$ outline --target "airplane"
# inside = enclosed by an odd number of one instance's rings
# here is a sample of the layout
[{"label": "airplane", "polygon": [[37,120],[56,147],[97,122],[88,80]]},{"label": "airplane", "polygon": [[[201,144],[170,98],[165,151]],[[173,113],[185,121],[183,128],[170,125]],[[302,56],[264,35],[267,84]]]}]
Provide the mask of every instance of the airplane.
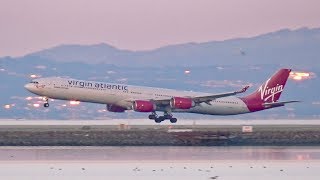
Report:
[{"label": "airplane", "polygon": [[[49,107],[49,98],[56,99],[106,104],[106,109],[111,112],[124,112],[127,110],[132,110],[139,112],[150,113],[148,118],[158,123],[168,119],[172,123],[176,123],[178,119],[173,117],[172,112],[193,113],[215,115],[232,115],[248,113],[259,111],[282,106],[288,103],[298,102],[300,101],[278,101],[288,79],[291,69],[280,69],[254,92],[244,97],[236,97],[235,95],[245,92],[249,86],[237,91],[214,94],[197,92],[181,91],[170,89],[136,86],[129,85],[90,81],[56,77],[41,78],[35,79],[24,86],[27,90],[37,95],[44,97],[45,102],[43,107]],[[158,116],[157,111],[163,112],[163,116]]]}]

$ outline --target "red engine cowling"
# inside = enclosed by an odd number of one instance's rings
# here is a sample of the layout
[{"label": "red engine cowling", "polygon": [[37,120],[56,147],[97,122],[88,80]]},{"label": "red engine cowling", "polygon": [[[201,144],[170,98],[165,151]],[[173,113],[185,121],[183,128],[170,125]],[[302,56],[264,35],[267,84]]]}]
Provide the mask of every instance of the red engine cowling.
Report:
[{"label": "red engine cowling", "polygon": [[156,107],[154,103],[150,101],[138,100],[137,100],[133,102],[132,108],[134,111],[141,112],[151,112],[155,111]]},{"label": "red engine cowling", "polygon": [[124,112],[126,109],[127,111],[127,109],[120,106],[119,106],[112,104],[107,104],[107,110],[111,112]]},{"label": "red engine cowling", "polygon": [[179,109],[190,109],[190,108],[195,106],[195,105],[194,101],[190,98],[177,97],[173,97],[170,101],[170,105],[172,108]]}]

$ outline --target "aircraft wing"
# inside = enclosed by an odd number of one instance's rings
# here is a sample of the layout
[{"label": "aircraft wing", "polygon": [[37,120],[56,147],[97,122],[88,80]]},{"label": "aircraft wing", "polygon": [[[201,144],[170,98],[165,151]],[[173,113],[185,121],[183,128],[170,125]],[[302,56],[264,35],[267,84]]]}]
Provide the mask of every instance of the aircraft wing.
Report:
[{"label": "aircraft wing", "polygon": [[249,87],[250,86],[246,86],[240,90],[232,92],[229,92],[217,94],[206,96],[202,96],[191,98],[193,99],[195,103],[200,103],[204,102],[208,103],[213,100],[219,98],[230,96],[236,95],[237,94],[244,93]]},{"label": "aircraft wing", "polygon": [[[203,103],[201,102],[209,103],[209,102],[218,98],[226,97],[228,96],[232,96],[240,93],[244,93],[249,87],[250,86],[246,86],[240,90],[232,92],[228,92],[224,93],[210,95],[208,96],[202,96],[190,97],[196,104]],[[171,99],[161,99],[159,100],[151,100],[157,105],[169,105]]]},{"label": "aircraft wing", "polygon": [[263,106],[267,108],[271,108],[275,107],[284,106],[286,104],[291,103],[302,102],[300,101],[284,101],[282,102],[276,102],[268,103],[264,103]]}]

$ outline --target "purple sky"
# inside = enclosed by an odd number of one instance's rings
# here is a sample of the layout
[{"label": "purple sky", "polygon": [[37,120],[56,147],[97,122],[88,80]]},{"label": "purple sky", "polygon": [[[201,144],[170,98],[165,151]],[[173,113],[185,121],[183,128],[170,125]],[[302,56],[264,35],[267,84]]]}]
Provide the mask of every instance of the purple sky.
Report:
[{"label": "purple sky", "polygon": [[320,27],[320,0],[0,0],[0,56],[20,56],[35,51],[62,44],[86,44],[107,43],[119,48],[134,50],[151,49],[170,44],[175,44],[187,42],[204,42],[214,40],[223,40],[238,37],[248,37],[285,28],[295,29],[302,27]]}]

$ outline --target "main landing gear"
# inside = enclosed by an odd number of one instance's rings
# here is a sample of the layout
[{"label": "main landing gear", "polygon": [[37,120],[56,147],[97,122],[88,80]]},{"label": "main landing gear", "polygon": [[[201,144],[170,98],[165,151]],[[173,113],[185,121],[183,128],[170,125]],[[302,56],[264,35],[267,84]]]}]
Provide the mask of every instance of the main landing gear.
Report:
[{"label": "main landing gear", "polygon": [[149,115],[149,119],[153,120],[157,123],[161,123],[163,121],[167,119],[170,120],[171,123],[175,123],[177,122],[177,118],[174,118],[172,114],[165,112],[163,116],[158,116],[154,111],[153,113]]},{"label": "main landing gear", "polygon": [[49,107],[49,100],[46,96],[44,99],[45,100],[44,107],[47,108]]}]

